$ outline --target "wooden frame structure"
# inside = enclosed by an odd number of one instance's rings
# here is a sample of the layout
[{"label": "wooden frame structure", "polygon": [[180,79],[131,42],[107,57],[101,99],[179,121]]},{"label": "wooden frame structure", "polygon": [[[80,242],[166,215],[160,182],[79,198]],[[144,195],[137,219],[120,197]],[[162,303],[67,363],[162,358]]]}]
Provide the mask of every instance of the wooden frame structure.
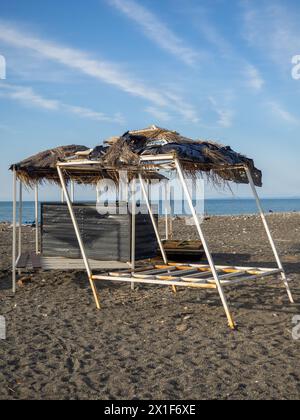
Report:
[{"label": "wooden frame structure", "polygon": [[[111,272],[103,274],[94,274],[91,264],[87,256],[84,244],[79,230],[70,195],[68,191],[64,174],[64,170],[71,171],[81,169],[83,174],[86,169],[101,170],[100,162],[86,160],[58,163],[57,169],[62,188],[76,234],[83,261],[91,287],[97,308],[100,309],[100,301],[95,282],[98,281],[129,282],[132,288],[137,283],[171,286],[174,292],[179,287],[214,289],[218,291],[230,328],[235,329],[236,325],[232,315],[223,289],[231,285],[241,284],[266,277],[280,274],[287,291],[290,302],[294,303],[286,274],[283,267],[264,213],[260,201],[250,170],[247,166],[235,166],[239,170],[244,169],[247,175],[250,186],[258,207],[259,212],[277,263],[277,268],[230,267],[226,266],[216,266],[193,205],[192,199],[180,160],[174,155],[165,155],[141,156],[139,166],[135,168],[136,176],[139,180],[143,194],[153,225],[164,263],[146,267],[140,267],[136,265],[134,251],[132,255],[131,267],[125,270]],[[161,169],[176,170],[182,186],[208,261],[208,265],[194,264],[169,264],[167,258],[150,205],[147,191],[143,177],[143,170],[158,170]],[[132,238],[134,238],[135,204],[135,198],[132,202],[133,211]]]}]

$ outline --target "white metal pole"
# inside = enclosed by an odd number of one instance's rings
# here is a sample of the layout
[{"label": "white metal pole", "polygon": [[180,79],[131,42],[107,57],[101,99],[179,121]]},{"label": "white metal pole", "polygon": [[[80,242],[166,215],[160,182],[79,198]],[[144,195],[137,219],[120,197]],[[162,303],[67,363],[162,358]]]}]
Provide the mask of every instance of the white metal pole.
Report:
[{"label": "white metal pole", "polygon": [[92,277],[92,273],[83,242],[77,220],[74,211],[73,207],[68,191],[63,174],[61,169],[58,165],[57,168],[61,184],[70,214],[76,235],[84,263],[88,276],[89,280],[93,293],[97,308],[100,309],[100,305],[98,295]]},{"label": "white metal pole", "polygon": [[169,240],[169,207],[170,209],[169,203],[170,196],[169,198],[169,182],[167,179],[165,182],[165,224],[166,240]]},{"label": "white metal pole", "polygon": [[[132,213],[131,234],[131,267],[133,272],[135,271],[136,259],[136,180],[134,177],[132,181],[131,194],[132,205],[131,208]],[[134,283],[131,283],[131,288],[133,291],[135,287]]]},{"label": "white metal pole", "polygon": [[71,198],[73,204],[75,200],[75,185],[73,180],[71,180],[71,188],[70,186],[71,190]]},{"label": "white metal pole", "polygon": [[125,199],[126,203],[129,204],[129,191],[128,184],[128,180],[127,178],[126,184]]},{"label": "white metal pole", "polygon": [[152,211],[147,192],[143,179],[141,174],[139,174],[139,179],[142,191],[143,194],[145,199],[147,208],[151,219],[156,236],[157,240],[159,244],[160,250],[165,264],[168,264],[168,261],[166,253],[163,244],[161,240],[156,222]]},{"label": "white metal pole", "polygon": [[64,193],[62,188],[61,191],[61,203],[64,203]]},{"label": "white metal pole", "polygon": [[19,181],[19,240],[18,253],[19,257],[21,256],[22,252],[22,231],[23,213],[23,185],[21,181]]},{"label": "white metal pole", "polygon": [[39,194],[38,183],[36,183],[35,188],[35,234],[36,250],[36,254],[40,253],[39,252]]},{"label": "white metal pole", "polygon": [[146,180],[147,193],[148,199],[149,197],[149,179]]},{"label": "white metal pole", "polygon": [[148,190],[147,192],[149,200],[150,205],[152,206],[152,182],[150,178],[148,181]]},{"label": "white metal pole", "polygon": [[16,246],[16,224],[17,204],[17,179],[16,170],[14,166],[13,173],[13,237],[12,258],[12,289],[13,293],[16,293],[16,260],[17,254],[16,256],[17,251]]},{"label": "white metal pole", "polygon": [[100,193],[98,184],[97,182],[96,189],[96,197],[97,203],[100,203]]},{"label": "white metal pole", "polygon": [[128,173],[125,171],[119,171],[119,189],[118,194],[119,198],[119,202],[128,202]]},{"label": "white metal pole", "polygon": [[294,301],[289,285],[286,274],[283,267],[274,241],[267,221],[265,215],[264,211],[262,207],[260,199],[256,189],[250,169],[245,165],[245,169],[252,191],[255,198],[260,215],[265,229],[271,246],[273,252],[278,266],[282,271],[281,275],[284,283],[287,290],[288,296],[291,303],[294,303]]},{"label": "white metal pole", "polygon": [[173,212],[172,201],[174,204],[173,196],[172,192],[173,190],[170,184],[170,229],[169,236],[172,240],[173,238]]},{"label": "white metal pole", "polygon": [[178,159],[175,159],[175,163],[179,177],[181,181],[185,194],[187,200],[191,211],[201,240],[206,254],[214,279],[216,283],[221,300],[229,323],[230,328],[235,329],[236,326],[233,319],[228,306],[227,300],[224,293],[221,283],[219,279],[218,273],[207,243],[196,213],[188,187],[183,172],[181,165]]}]

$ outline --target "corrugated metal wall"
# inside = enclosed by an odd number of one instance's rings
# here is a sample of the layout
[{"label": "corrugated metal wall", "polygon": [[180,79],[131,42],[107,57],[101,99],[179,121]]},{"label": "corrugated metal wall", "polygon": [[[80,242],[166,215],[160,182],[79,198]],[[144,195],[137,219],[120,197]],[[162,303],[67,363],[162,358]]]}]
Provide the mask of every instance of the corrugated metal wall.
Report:
[{"label": "corrugated metal wall", "polygon": [[[127,203],[120,203],[117,213],[120,213],[120,208],[128,214],[114,214],[117,210],[107,207],[101,207],[100,214],[97,210],[95,205],[84,203],[80,203],[73,206],[88,257],[92,259],[103,261],[108,260],[129,262],[131,258],[131,214],[128,213]],[[69,212],[66,204],[58,203],[42,203],[41,208],[42,222],[41,220],[42,238],[42,252],[44,256],[64,256],[68,258],[80,258],[81,256],[77,240],[71,220]],[[136,259],[142,259],[151,258],[157,255],[157,241],[149,214],[136,214]],[[142,212],[145,213],[145,208],[141,208]]]}]

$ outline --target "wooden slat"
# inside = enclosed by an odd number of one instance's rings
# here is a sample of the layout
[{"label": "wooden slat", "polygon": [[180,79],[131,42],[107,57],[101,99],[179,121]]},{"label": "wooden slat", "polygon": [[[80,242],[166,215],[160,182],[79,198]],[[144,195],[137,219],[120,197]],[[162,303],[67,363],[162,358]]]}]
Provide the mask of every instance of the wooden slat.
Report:
[{"label": "wooden slat", "polygon": [[[236,270],[243,270],[247,271],[256,270],[267,272],[272,271],[275,269],[273,268],[258,267],[254,267],[236,266],[232,267],[221,265],[216,265],[216,269],[219,270],[225,270],[232,269],[232,268]],[[209,268],[209,266],[207,265],[201,264],[197,264],[193,263],[189,265],[192,266],[190,267],[202,269],[205,268]]]},{"label": "wooden slat", "polygon": [[282,270],[280,269],[275,269],[265,272],[261,272],[260,274],[244,277],[239,278],[241,279],[230,279],[226,280],[223,282],[223,286],[227,286],[234,285],[241,283],[245,283],[251,281],[257,280],[266,277],[271,276],[282,273]]},{"label": "wooden slat", "polygon": [[[242,275],[247,274],[247,271],[242,271],[241,270],[234,272],[230,272],[226,274],[218,276],[222,284],[223,284],[223,280],[226,279],[235,278]],[[215,283],[215,279],[212,277],[207,279],[207,282],[214,283]]]},{"label": "wooden slat", "polygon": [[162,280],[169,280],[176,279],[180,278],[185,275],[190,275],[195,274],[200,272],[196,269],[191,269],[191,268],[188,270],[178,270],[175,272],[173,272],[169,275],[157,275],[156,278]]},{"label": "wooden slat", "polygon": [[193,267],[192,267],[189,265],[180,265],[176,267],[177,269],[178,270],[183,272],[184,271],[191,270],[195,268]]},{"label": "wooden slat", "polygon": [[168,273],[176,270],[176,267],[170,267],[167,269],[158,269],[147,271],[142,272],[138,273],[133,273],[133,277],[142,279],[145,278],[154,277],[160,274],[166,274]]},{"label": "wooden slat", "polygon": [[165,250],[168,255],[181,255],[187,257],[190,255],[192,256],[197,255],[199,255],[199,260],[201,260],[204,253],[204,251],[203,250],[181,249],[167,249]]},{"label": "wooden slat", "polygon": [[110,271],[109,276],[116,277],[125,277],[131,275],[133,272],[137,273],[145,271],[154,269],[156,267],[152,266],[145,267],[139,268],[135,268],[133,271],[132,269],[121,271],[111,272]]},{"label": "wooden slat", "polygon": [[[207,273],[202,273],[197,275],[197,274],[189,276],[185,276],[182,280],[187,281],[197,281],[198,279],[201,281],[205,281],[209,283],[214,283],[215,285],[215,280],[212,276],[211,272],[205,272]],[[229,273],[225,274],[220,274],[226,272],[225,270],[219,270],[217,271],[219,280],[220,280],[222,284],[222,279],[224,279],[236,277],[244,274],[248,272],[246,271],[241,271],[241,270],[233,272],[229,269]],[[209,274],[211,276],[207,277],[205,277]]]},{"label": "wooden slat", "polygon": [[148,278],[136,278],[132,277],[128,278],[119,277],[121,278],[116,277],[97,275],[93,275],[91,280],[104,280],[120,282],[139,283],[148,284],[152,284],[168,286],[168,285],[172,286],[181,287],[181,286],[193,288],[210,289],[216,289],[216,285],[212,284],[204,283],[185,283],[178,281],[168,281],[158,280],[154,278],[146,279]]},{"label": "wooden slat", "polygon": [[178,270],[184,271],[189,270],[195,269],[189,265],[177,265],[179,264],[173,265],[169,264],[167,265],[156,265],[155,268],[160,269],[170,269],[170,267],[173,268],[175,267]]},{"label": "wooden slat", "polygon": [[171,266],[169,265],[161,264],[157,265],[156,263],[155,268],[158,269],[167,269]]},{"label": "wooden slat", "polygon": [[199,273],[183,276],[182,279],[184,281],[190,281],[194,279],[202,279],[206,277],[211,275],[211,271],[208,271],[204,272],[197,272]]},{"label": "wooden slat", "polygon": [[[142,278],[136,277],[138,274],[134,277],[130,276],[126,277],[116,277],[97,275],[92,277],[95,280],[106,280],[122,282],[128,282],[163,285],[168,286],[196,288],[207,289],[216,289],[217,287],[213,278],[212,277],[204,278],[211,274],[211,272],[207,271],[201,273],[193,274],[183,277],[179,280],[162,280],[154,277],[146,278],[148,277]],[[261,278],[281,273],[283,271],[279,269],[262,269],[261,268],[259,274],[254,274],[250,276],[243,277],[243,274],[251,272],[256,273],[259,271],[258,269],[244,268],[240,267],[239,270],[221,275],[219,276],[220,280],[224,286],[228,286],[255,280]],[[221,271],[219,268],[218,272],[225,272],[226,268],[230,271],[232,271],[231,267],[222,266]],[[199,269],[203,269],[203,266],[200,266]],[[176,269],[175,265],[172,269]],[[149,270],[154,272],[157,270]]]},{"label": "wooden slat", "polygon": [[226,273],[237,273],[241,271],[240,269],[233,267],[230,267],[222,269],[223,272]]}]

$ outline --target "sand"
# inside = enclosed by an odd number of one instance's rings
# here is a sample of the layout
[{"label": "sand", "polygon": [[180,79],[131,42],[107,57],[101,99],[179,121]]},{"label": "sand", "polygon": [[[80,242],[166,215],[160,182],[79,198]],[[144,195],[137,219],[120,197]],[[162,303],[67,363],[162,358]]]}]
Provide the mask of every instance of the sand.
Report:
[{"label": "sand", "polygon": [[[300,313],[300,304],[290,305],[279,279],[266,280],[247,286],[238,286],[227,292],[229,303],[239,327],[235,332],[230,331],[217,293],[213,291],[180,290],[176,296],[167,287],[141,286],[133,292],[128,285],[115,285],[104,283],[98,286],[103,307],[100,313],[96,311],[85,273],[38,273],[19,290],[14,298],[10,291],[11,228],[0,225],[0,315],[5,315],[7,322],[7,341],[0,341],[0,399],[234,399],[300,399],[300,342],[292,339],[292,317]],[[257,216],[215,217],[205,221],[204,227],[217,263],[228,264],[273,266],[273,257]],[[289,277],[296,302],[300,302],[300,214],[276,215],[267,216]],[[177,237],[196,239],[194,228],[179,220],[174,223]],[[34,232],[29,226],[24,233],[26,247],[34,242]]]}]

